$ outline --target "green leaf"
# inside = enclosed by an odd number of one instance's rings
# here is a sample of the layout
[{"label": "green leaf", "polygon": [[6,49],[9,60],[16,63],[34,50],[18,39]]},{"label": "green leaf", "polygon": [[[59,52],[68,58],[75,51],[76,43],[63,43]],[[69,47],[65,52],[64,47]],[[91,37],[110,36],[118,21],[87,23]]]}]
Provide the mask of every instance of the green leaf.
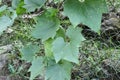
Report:
[{"label": "green leaf", "polygon": [[93,30],[98,31],[100,29],[101,21],[102,13],[108,12],[107,11],[107,7],[106,7],[107,5],[105,4],[105,0],[86,0],[83,2],[78,1],[80,0],[66,0],[64,4],[64,14],[69,17],[70,20],[73,25],[76,26],[81,23],[86,25],[93,29]]},{"label": "green leaf", "polygon": [[14,20],[15,20],[17,16],[16,11],[12,11],[13,15],[11,15],[12,24],[13,22],[14,24]]},{"label": "green leaf", "polygon": [[71,26],[70,26],[67,31],[66,33],[70,39],[70,42],[65,42],[63,38],[62,37],[58,37],[53,43],[53,48],[52,46],[53,53],[57,64],[61,59],[62,59],[72,62],[79,64],[77,63],[79,63],[78,58],[79,50],[80,42],[84,40],[84,39],[80,32],[80,28],[76,28],[78,27],[74,28]]},{"label": "green leaf", "polygon": [[53,38],[56,34],[56,32],[59,28],[60,24],[59,20],[55,17],[46,17],[45,15],[41,15],[38,20],[39,21],[36,25],[34,30],[33,28],[32,35],[33,37],[38,39],[42,39],[43,41],[47,40],[47,39],[52,37]]},{"label": "green leaf", "polygon": [[30,80],[33,80],[36,76],[45,74],[43,73],[42,73],[44,68],[43,59],[44,58],[39,57],[35,59],[32,61],[32,64],[29,70],[27,70],[31,72],[30,76]]},{"label": "green leaf", "polygon": [[7,16],[4,16],[0,17],[0,33],[1,35],[3,31],[7,29],[7,27],[12,25],[12,20]]},{"label": "green leaf", "polygon": [[77,27],[75,28],[72,26],[70,26],[67,30],[66,34],[70,39],[70,44],[73,46],[79,47],[81,42],[81,41],[85,40],[81,33],[81,29]]},{"label": "green leaf", "polygon": [[56,33],[56,37],[55,35],[56,39],[58,37],[63,37],[65,40],[66,35],[65,37],[65,31],[61,26],[57,32]]},{"label": "green leaf", "polygon": [[31,44],[25,46],[21,49],[20,50],[21,54],[22,52],[22,59],[27,61],[30,62],[34,59],[35,55],[35,52],[36,54],[39,50],[40,49],[39,46]]},{"label": "green leaf", "polygon": [[65,61],[61,64],[55,64],[47,67],[46,71],[45,80],[70,80],[71,76],[70,73],[71,75],[71,70],[72,66],[71,63]]},{"label": "green leaf", "polygon": [[0,12],[2,12],[7,9],[7,5],[4,5],[0,7]]},{"label": "green leaf", "polygon": [[0,16],[3,16],[1,17],[0,18],[0,36],[3,32],[3,31],[7,29],[7,27],[11,27],[14,22],[14,21],[17,16],[16,11],[11,8],[12,7],[8,7],[5,5],[1,7],[0,10]]},{"label": "green leaf", "polygon": [[[79,63],[78,58],[79,51],[78,47],[75,46],[70,44],[71,43],[65,43],[62,37],[60,37],[56,39],[53,43],[53,49],[52,47],[53,51],[53,53],[57,64],[61,59],[62,59],[72,62],[79,64],[77,63]],[[57,46],[57,47],[56,48],[56,46]]]},{"label": "green leaf", "polygon": [[12,6],[15,10],[16,9],[20,2],[20,0],[12,0]]},{"label": "green leaf", "polygon": [[24,0],[20,0],[20,1],[16,9],[16,13],[18,14],[22,14],[26,12],[26,10],[27,9],[23,8],[24,2]]},{"label": "green leaf", "polygon": [[68,54],[64,52],[65,50],[64,49],[66,45],[66,43],[65,43],[63,38],[61,37],[57,38],[53,43],[53,49],[52,47],[53,51],[53,53],[57,64],[61,59],[62,59],[66,56],[63,55]]},{"label": "green leaf", "polygon": [[28,12],[31,12],[38,8],[41,8],[44,4],[46,1],[47,0],[24,0],[24,4],[25,2],[24,8],[26,8]]},{"label": "green leaf", "polygon": [[51,8],[47,8],[45,15],[48,17],[53,17],[57,15],[58,11],[58,9],[53,8],[49,7]]},{"label": "green leaf", "polygon": [[12,21],[12,25],[13,24],[15,19],[16,19],[17,15],[15,10],[13,8],[9,7],[8,9],[10,14],[12,15],[9,15]]},{"label": "green leaf", "polygon": [[79,51],[78,47],[74,46],[69,43],[68,43],[65,48],[64,55],[65,53],[65,55],[64,59],[68,61],[73,62],[77,64],[79,64],[79,59],[78,61],[79,55]]},{"label": "green leaf", "polygon": [[50,57],[49,58],[53,56],[53,53],[51,47],[52,49],[52,45],[53,39],[49,38],[51,39],[49,39],[45,41],[44,42],[45,55],[46,57]]}]

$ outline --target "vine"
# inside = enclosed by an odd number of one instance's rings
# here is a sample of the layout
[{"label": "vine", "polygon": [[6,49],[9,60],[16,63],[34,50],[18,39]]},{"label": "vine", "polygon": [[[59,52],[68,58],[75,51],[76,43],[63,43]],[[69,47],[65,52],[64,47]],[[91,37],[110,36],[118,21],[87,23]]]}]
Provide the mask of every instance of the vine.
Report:
[{"label": "vine", "polygon": [[[31,72],[30,79],[31,80],[33,80],[36,76],[40,75],[45,74],[45,80],[69,80],[71,79],[71,75],[72,63],[80,64],[79,63],[78,57],[79,59],[79,50],[80,44],[84,39],[84,38],[81,33],[82,28],[77,26],[80,24],[83,24],[90,27],[94,31],[98,32],[100,29],[102,14],[107,12],[107,6],[105,0],[64,0],[66,1],[60,0],[51,0],[53,1],[45,0],[12,0],[12,6],[10,7],[6,5],[2,5],[0,8],[0,34],[2,34],[4,30],[6,30],[8,26],[12,26],[16,18],[18,18],[22,15],[26,13],[29,15],[30,14],[35,12],[36,11],[42,10],[39,15],[35,16],[32,17],[35,23],[34,25],[33,23],[34,30],[33,28],[30,34],[35,39],[41,39],[42,46],[43,44],[44,46],[44,55],[38,56],[37,55],[40,51],[40,46],[32,43],[25,45],[20,50],[21,56],[22,54],[21,59],[32,63],[31,67],[29,69],[30,74]],[[13,12],[12,13],[12,14],[9,13]]]}]

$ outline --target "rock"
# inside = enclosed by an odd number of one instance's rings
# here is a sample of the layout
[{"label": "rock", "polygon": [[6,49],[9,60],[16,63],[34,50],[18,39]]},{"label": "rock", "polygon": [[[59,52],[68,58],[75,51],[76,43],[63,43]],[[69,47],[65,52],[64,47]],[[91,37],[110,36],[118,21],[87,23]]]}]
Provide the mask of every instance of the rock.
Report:
[{"label": "rock", "polygon": [[109,18],[117,18],[117,17],[116,13],[112,12],[109,13]]},{"label": "rock", "polygon": [[109,23],[110,23],[114,26],[118,28],[120,28],[120,19],[116,18],[111,18],[109,19]]},{"label": "rock", "polygon": [[13,44],[8,44],[10,45],[1,46],[0,49],[0,54],[1,54],[11,51],[13,46],[11,45]]},{"label": "rock", "polygon": [[104,23],[104,25],[108,26],[112,25],[112,22],[108,21],[110,20],[105,20]]},{"label": "rock", "polygon": [[102,25],[107,26],[112,26],[116,28],[120,28],[120,19],[118,18],[111,18],[107,20],[104,20],[103,24],[102,22]]},{"label": "rock", "polygon": [[0,76],[0,80],[7,80],[7,77],[5,76]]},{"label": "rock", "polygon": [[0,70],[2,70],[2,69],[7,63],[8,58],[9,54],[5,52],[11,51],[12,49],[12,45],[11,44],[9,45],[1,46],[0,49]]},{"label": "rock", "polygon": [[1,71],[3,67],[7,64],[8,56],[10,54],[1,54],[0,57],[0,71]]},{"label": "rock", "polygon": [[[120,18],[118,18],[115,12],[110,12],[109,15],[109,19],[105,19],[104,17],[105,21],[104,19],[101,26],[101,34],[100,34],[102,38],[103,39],[114,42],[114,43],[118,44],[118,43],[120,40],[120,35],[119,37],[120,31]],[[106,17],[106,15],[103,16]]]},{"label": "rock", "polygon": [[9,34],[13,32],[13,29],[9,28],[4,32]]}]

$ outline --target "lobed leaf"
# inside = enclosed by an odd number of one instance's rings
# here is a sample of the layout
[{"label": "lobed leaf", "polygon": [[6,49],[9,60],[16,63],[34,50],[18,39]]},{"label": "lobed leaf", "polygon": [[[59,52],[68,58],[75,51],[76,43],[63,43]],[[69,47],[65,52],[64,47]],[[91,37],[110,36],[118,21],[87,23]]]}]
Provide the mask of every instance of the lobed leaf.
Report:
[{"label": "lobed leaf", "polygon": [[59,28],[60,24],[59,20],[55,17],[46,17],[45,15],[41,15],[38,20],[39,21],[36,25],[34,30],[33,28],[32,35],[33,37],[38,39],[42,39],[44,41],[52,37],[53,38],[56,34],[56,32]]},{"label": "lobed leaf", "polygon": [[100,29],[102,14],[103,13],[107,12],[107,8],[105,2],[105,0],[86,0],[83,2],[78,1],[80,0],[66,0],[64,4],[64,14],[69,17],[70,20],[73,25],[76,26],[81,23],[86,25],[93,29],[93,30],[98,31]]},{"label": "lobed leaf", "polygon": [[84,39],[80,32],[80,28],[73,28],[73,26],[70,26],[67,31],[66,34],[66,36],[67,34],[70,39],[70,41],[69,42],[65,42],[63,38],[62,37],[58,37],[55,41],[54,39],[52,50],[53,50],[53,54],[55,58],[57,64],[60,60],[62,60],[63,59],[68,61],[73,62],[78,64],[79,63],[78,58],[79,50],[80,42],[84,40]]},{"label": "lobed leaf", "polygon": [[53,52],[56,62],[57,63],[66,56],[64,55],[68,53],[65,53],[64,49],[66,45],[66,43],[65,43],[63,38],[62,37],[58,37],[53,43],[53,49],[52,47],[53,51]]},{"label": "lobed leaf", "polygon": [[32,64],[29,70],[27,70],[31,72],[30,76],[30,80],[32,80],[37,76],[41,74],[42,75],[44,74],[42,73],[44,69],[43,58],[41,57],[39,57],[35,59],[32,61]]},{"label": "lobed leaf", "polygon": [[24,0],[25,6],[24,4],[24,8],[26,8],[28,12],[31,12],[36,10],[34,9],[41,8],[43,6],[46,1],[47,0]]},{"label": "lobed leaf", "polygon": [[85,40],[81,33],[81,29],[77,27],[75,28],[72,26],[70,26],[67,30],[66,34],[70,39],[70,44],[73,46],[79,47],[81,42],[84,40]]},{"label": "lobed leaf", "polygon": [[49,38],[51,39],[49,39],[45,41],[44,42],[45,54],[45,56],[51,58],[53,55],[52,48],[51,50],[52,46],[53,39]]},{"label": "lobed leaf", "polygon": [[30,62],[34,59],[35,55],[35,52],[36,54],[39,50],[39,46],[31,44],[25,46],[21,49],[20,50],[21,54],[22,52],[22,59],[27,61]]},{"label": "lobed leaf", "polygon": [[70,77],[71,71],[72,66],[71,63],[65,61],[61,64],[55,64],[47,67],[46,71],[45,80],[70,80],[71,76]]},{"label": "lobed leaf", "polygon": [[12,0],[12,6],[15,10],[16,9],[20,2],[20,0]]},{"label": "lobed leaf", "polygon": [[3,31],[7,29],[7,27],[12,25],[12,20],[7,16],[4,16],[0,17],[0,33],[1,35]]}]

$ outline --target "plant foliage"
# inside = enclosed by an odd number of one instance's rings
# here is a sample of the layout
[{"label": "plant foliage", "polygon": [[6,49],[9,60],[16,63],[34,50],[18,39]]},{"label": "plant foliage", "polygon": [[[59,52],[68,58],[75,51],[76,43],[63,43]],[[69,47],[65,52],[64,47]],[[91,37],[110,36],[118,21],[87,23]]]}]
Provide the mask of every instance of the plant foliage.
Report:
[{"label": "plant foliage", "polygon": [[[39,56],[36,54],[40,52],[40,46],[32,43],[28,45],[26,45],[20,49],[22,60],[26,60],[32,64],[29,70],[31,74],[30,76],[30,80],[32,80],[39,75],[45,74],[45,80],[69,80],[71,79],[71,75],[72,63],[80,64],[79,63],[78,57],[79,59],[79,50],[80,44],[84,39],[82,35],[81,34],[81,28],[77,26],[80,24],[83,24],[88,26],[95,31],[98,32],[100,28],[102,13],[108,12],[107,11],[107,9],[105,0],[64,0],[66,1],[60,0],[52,0],[52,2],[50,2],[46,0],[12,0],[12,7],[8,7],[5,5],[1,6],[0,11],[0,34],[2,34],[4,30],[5,30],[13,24],[15,19],[22,15],[23,13],[27,13],[29,14],[42,8],[44,10],[39,16],[33,17],[34,22],[36,22],[32,25],[34,28],[30,33],[33,38],[37,39],[41,39],[42,43],[44,47],[44,56],[43,53]],[[70,22],[66,29],[65,27],[61,25],[64,20],[64,19],[61,20],[59,16],[61,15],[69,18]],[[62,11],[58,8],[61,7],[64,9]],[[59,6],[62,2],[64,6]],[[50,6],[46,5],[48,4],[52,5]],[[58,6],[56,7],[52,6],[54,5]],[[12,13],[12,14],[9,13],[13,12]],[[51,4],[54,3],[53,5]]]}]

